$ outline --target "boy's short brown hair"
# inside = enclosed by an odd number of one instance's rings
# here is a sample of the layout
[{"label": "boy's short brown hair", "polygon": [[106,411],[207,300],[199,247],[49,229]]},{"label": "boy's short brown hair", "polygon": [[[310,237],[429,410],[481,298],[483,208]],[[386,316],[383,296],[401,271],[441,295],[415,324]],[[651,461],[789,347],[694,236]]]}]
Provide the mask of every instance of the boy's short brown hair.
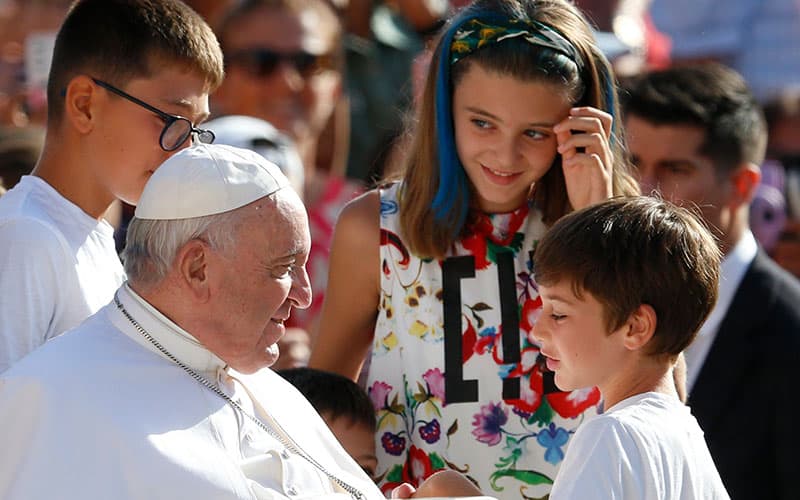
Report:
[{"label": "boy's short brown hair", "polygon": [[222,53],[214,33],[202,17],[180,0],[78,0],[71,8],[57,34],[47,88],[48,114],[50,120],[59,121],[64,109],[62,93],[74,76],[82,74],[124,85],[133,78],[152,76],[159,68],[177,64],[184,66],[206,79],[210,92],[217,88],[224,77]]},{"label": "boy's short brown hair", "polygon": [[691,343],[700,327],[716,303],[721,255],[717,242],[700,219],[688,210],[652,197],[637,196],[611,199],[565,216],[551,228],[537,246],[534,257],[534,271],[536,282],[545,285],[566,280],[571,281],[576,296],[588,292],[603,305],[607,327],[611,331],[618,329],[641,304],[650,305],[656,311],[657,323],[647,354],[676,356]]}]

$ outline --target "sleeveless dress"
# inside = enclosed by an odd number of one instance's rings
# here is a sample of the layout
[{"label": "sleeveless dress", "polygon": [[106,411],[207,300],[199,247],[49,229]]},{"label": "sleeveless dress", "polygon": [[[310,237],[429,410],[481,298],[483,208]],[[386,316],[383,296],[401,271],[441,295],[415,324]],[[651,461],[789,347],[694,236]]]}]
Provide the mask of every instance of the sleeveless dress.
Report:
[{"label": "sleeveless dress", "polygon": [[558,391],[529,332],[542,308],[533,276],[532,252],[546,229],[539,211],[526,205],[512,213],[484,215],[472,226],[472,235],[458,242],[443,261],[418,258],[410,253],[400,236],[397,198],[400,183],[381,190],[381,297],[366,386],[376,410],[377,478],[385,494],[403,481],[418,485],[436,470],[451,468],[465,473],[488,495],[503,498],[541,498],[548,494],[570,438],[584,418],[598,413],[600,394],[596,388],[565,392]]}]

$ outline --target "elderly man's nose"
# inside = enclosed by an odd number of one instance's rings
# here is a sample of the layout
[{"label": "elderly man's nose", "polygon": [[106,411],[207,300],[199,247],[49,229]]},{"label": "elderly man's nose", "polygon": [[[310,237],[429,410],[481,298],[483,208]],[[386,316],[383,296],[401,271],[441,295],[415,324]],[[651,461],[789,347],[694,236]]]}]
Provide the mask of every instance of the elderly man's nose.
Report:
[{"label": "elderly man's nose", "polygon": [[296,273],[293,279],[292,287],[290,291],[289,298],[293,303],[294,307],[301,309],[305,309],[311,305],[312,297],[312,292],[309,278],[305,267],[302,267],[301,270]]}]

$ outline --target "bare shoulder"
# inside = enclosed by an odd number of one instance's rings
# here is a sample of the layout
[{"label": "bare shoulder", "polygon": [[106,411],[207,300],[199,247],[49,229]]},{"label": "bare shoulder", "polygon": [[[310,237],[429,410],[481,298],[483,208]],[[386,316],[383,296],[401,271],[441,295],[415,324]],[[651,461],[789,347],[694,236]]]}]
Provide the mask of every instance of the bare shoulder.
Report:
[{"label": "bare shoulder", "polygon": [[336,231],[343,236],[363,237],[364,235],[373,234],[378,235],[380,226],[380,193],[376,190],[371,190],[350,201],[343,209],[337,221],[336,227]]}]

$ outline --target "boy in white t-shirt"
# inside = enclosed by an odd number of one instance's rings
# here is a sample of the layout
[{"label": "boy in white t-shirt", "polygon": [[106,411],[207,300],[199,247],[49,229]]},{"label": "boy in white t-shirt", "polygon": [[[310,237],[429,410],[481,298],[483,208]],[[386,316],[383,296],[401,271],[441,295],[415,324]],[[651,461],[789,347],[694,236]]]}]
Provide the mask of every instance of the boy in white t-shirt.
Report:
[{"label": "boy in white t-shirt", "polygon": [[558,221],[537,246],[534,258],[534,271],[544,309],[533,331],[559,388],[568,391],[597,385],[601,392],[606,412],[582,423],[574,435],[551,492],[550,499],[729,499],[710,455],[702,431],[690,411],[678,398],[672,371],[678,355],[690,344],[717,299],[720,253],[716,241],[696,216],[687,210],[651,197],[615,198],[571,214]]},{"label": "boy in white t-shirt", "polygon": [[112,227],[103,217],[116,198],[135,205],[148,178],[163,161],[192,142],[192,136],[208,143],[214,136],[196,127],[208,114],[208,94],[219,85],[224,75],[222,56],[216,37],[202,18],[179,0],[82,0],[73,4],[57,34],[47,87],[48,117],[44,147],[33,172],[0,198],[0,372],[49,339],[76,325],[109,301],[125,276],[116,252]]}]

